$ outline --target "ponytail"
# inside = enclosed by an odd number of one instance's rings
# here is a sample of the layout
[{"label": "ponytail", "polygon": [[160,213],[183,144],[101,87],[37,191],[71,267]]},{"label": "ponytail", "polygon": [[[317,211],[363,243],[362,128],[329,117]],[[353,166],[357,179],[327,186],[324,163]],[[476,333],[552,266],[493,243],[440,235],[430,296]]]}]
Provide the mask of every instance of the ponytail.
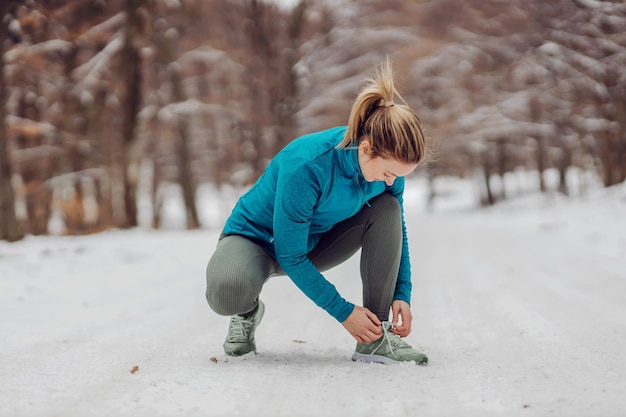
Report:
[{"label": "ponytail", "polygon": [[[371,144],[371,157],[379,157],[392,158],[405,163],[416,164],[426,159],[427,145],[420,120],[402,98],[394,86],[392,61],[388,58],[377,70],[375,77],[367,79],[367,84],[357,97],[352,107],[347,130],[343,140],[339,143],[338,148],[347,148],[355,146],[363,139],[369,140]],[[394,96],[402,101],[398,104],[394,102]]]}]

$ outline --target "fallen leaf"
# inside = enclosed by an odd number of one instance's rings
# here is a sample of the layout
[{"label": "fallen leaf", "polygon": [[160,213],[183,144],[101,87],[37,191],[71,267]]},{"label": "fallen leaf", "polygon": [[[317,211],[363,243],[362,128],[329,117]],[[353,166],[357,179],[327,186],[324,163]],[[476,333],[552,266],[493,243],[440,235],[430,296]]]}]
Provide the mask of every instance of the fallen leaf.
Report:
[{"label": "fallen leaf", "polygon": [[294,343],[298,343],[302,344],[306,343],[306,341],[294,339],[293,341]]},{"label": "fallen leaf", "polygon": [[219,362],[218,361],[216,357],[211,357],[210,360],[215,363]]},{"label": "fallen leaf", "polygon": [[130,371],[130,373],[134,374],[135,373],[139,371],[139,368],[136,364],[135,367],[134,365]]}]

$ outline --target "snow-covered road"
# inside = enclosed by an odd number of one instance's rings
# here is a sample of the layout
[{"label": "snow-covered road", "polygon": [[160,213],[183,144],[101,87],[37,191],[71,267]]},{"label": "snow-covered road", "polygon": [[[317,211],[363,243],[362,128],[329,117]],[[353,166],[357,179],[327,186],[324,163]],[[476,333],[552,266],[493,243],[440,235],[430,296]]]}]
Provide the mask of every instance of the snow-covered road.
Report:
[{"label": "snow-covered road", "polygon": [[[407,365],[390,366],[355,363],[350,360],[354,342],[338,323],[306,299],[285,276],[270,279],[262,295],[268,309],[257,335],[258,354],[237,358],[225,357],[221,347],[228,320],[211,312],[204,300],[204,266],[215,244],[217,231],[175,232],[125,231],[73,238],[51,237],[30,238],[14,244],[0,243],[0,417],[41,416],[353,416],[623,416],[626,411],[626,224],[626,187],[609,195],[583,201],[510,205],[487,211],[441,210],[430,213],[406,203],[414,273],[414,330],[407,340],[427,351],[431,363],[426,367]],[[346,298],[358,302],[361,294],[356,258],[326,274]]]}]

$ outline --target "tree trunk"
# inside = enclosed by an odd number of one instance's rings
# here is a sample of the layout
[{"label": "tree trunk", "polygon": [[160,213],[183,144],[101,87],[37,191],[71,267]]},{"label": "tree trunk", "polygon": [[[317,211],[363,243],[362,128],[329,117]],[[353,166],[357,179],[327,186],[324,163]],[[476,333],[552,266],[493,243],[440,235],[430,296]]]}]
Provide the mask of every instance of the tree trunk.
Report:
[{"label": "tree trunk", "polygon": [[69,195],[65,201],[65,217],[66,233],[70,235],[78,235],[82,234],[86,231],[85,220],[84,195],[80,178],[73,178],[71,185],[67,185],[72,188],[74,192]]},{"label": "tree trunk", "polygon": [[273,105],[273,110],[277,132],[277,143],[273,153],[276,153],[294,139],[296,134],[296,126],[295,115],[297,111],[298,77],[295,68],[300,58],[297,52],[299,49],[299,39],[304,29],[304,25],[306,20],[305,16],[308,6],[307,1],[301,0],[293,9],[289,17],[288,28],[288,41],[290,46],[289,50],[283,52],[283,56],[280,60],[282,61],[284,76],[280,77],[278,81],[281,85],[283,91],[270,91],[270,93],[281,95],[275,99],[278,105]]},{"label": "tree trunk", "polygon": [[558,191],[566,196],[569,195],[569,189],[567,183],[567,171],[572,163],[572,158],[573,152],[568,145],[559,140],[561,143],[561,154],[558,160],[557,166],[559,174],[559,184]]},{"label": "tree trunk", "polygon": [[498,197],[502,200],[506,199],[505,173],[506,175],[507,161],[506,144],[504,138],[500,138],[496,141],[497,151],[497,161],[498,175],[500,176],[501,184],[500,196]]},{"label": "tree trunk", "polygon": [[623,92],[616,102],[616,118],[619,126],[618,133],[616,140],[617,149],[616,150],[617,154],[618,174],[619,175],[618,182],[622,182],[626,180],[626,92]]},{"label": "tree trunk", "polygon": [[[177,115],[177,128],[179,135],[177,143],[177,158],[178,164],[179,182],[182,188],[183,197],[186,210],[187,226],[190,229],[194,229],[199,228],[200,224],[195,201],[195,186],[192,172],[190,168],[191,161],[189,155],[189,117],[182,115]],[[171,65],[170,70],[170,81],[171,79],[174,95],[174,99],[179,102],[184,101],[186,98],[182,88],[182,84],[179,73],[175,67]]]},{"label": "tree trunk", "polygon": [[96,199],[98,203],[98,214],[96,222],[96,229],[102,230],[107,229],[114,224],[112,206],[111,176],[108,167],[104,167],[102,170],[102,174],[96,179],[94,184]]},{"label": "tree trunk", "polygon": [[50,216],[52,197],[52,191],[49,185],[41,181],[33,181],[25,192],[25,200],[29,226],[28,228],[30,233],[34,235],[44,235],[48,233],[48,223]]},{"label": "tree trunk", "polygon": [[598,144],[600,149],[599,154],[602,165],[603,182],[606,187],[608,187],[617,183],[614,177],[614,152],[612,151],[611,138],[611,134],[608,132],[599,132],[597,138]]},{"label": "tree trunk", "polygon": [[12,170],[10,164],[8,150],[8,137],[5,124],[6,112],[5,106],[7,97],[6,84],[4,77],[4,48],[7,31],[8,20],[6,17],[9,11],[9,7],[15,2],[3,0],[0,5],[0,239],[6,240],[11,242],[19,240],[23,237],[19,230],[15,210],[15,196],[11,181],[12,177]]},{"label": "tree trunk", "polygon": [[195,188],[192,173],[190,167],[191,162],[189,156],[189,137],[187,123],[184,118],[179,116],[178,125],[178,129],[180,136],[178,142],[178,148],[177,153],[179,173],[179,181],[181,186],[186,210],[187,226],[188,229],[196,229],[200,227],[199,219],[195,202]]},{"label": "tree trunk", "polygon": [[159,229],[161,225],[161,213],[163,204],[163,200],[159,191],[159,186],[161,182],[161,170],[156,159],[153,158],[153,167],[151,188],[152,194],[152,211],[153,215],[152,220],[152,227],[155,229]]},{"label": "tree trunk", "polygon": [[111,139],[112,119],[109,112],[106,109],[106,102],[109,92],[102,88],[97,89],[93,106],[94,116],[90,122],[91,129],[91,134],[100,151],[100,174],[94,179],[95,183],[94,186],[98,204],[96,224],[96,228],[100,230],[104,230],[117,225],[114,213],[113,196],[113,185],[116,178],[112,175],[115,171],[113,168],[115,161],[113,154],[116,146]]},{"label": "tree trunk", "polygon": [[432,211],[434,209],[434,205],[436,196],[435,181],[435,174],[432,168],[426,167],[427,174],[428,186],[428,195],[427,200],[426,207],[428,211]]},{"label": "tree trunk", "polygon": [[546,192],[547,190],[544,177],[544,172],[546,168],[546,161],[545,154],[546,156],[545,145],[545,139],[540,137],[535,138],[537,143],[536,156],[537,167],[539,183],[539,187],[541,192]]},{"label": "tree trunk", "polygon": [[487,150],[482,153],[482,165],[484,180],[485,190],[485,194],[482,198],[482,205],[490,206],[495,204],[495,200],[491,186],[490,180],[491,172],[491,164],[489,154],[489,150]]},{"label": "tree trunk", "polygon": [[122,161],[122,174],[124,193],[125,227],[134,227],[138,225],[136,195],[137,191],[139,163],[134,155],[135,136],[137,124],[137,117],[141,100],[141,65],[138,42],[141,24],[138,10],[142,4],[143,0],[126,0],[126,13],[125,42],[121,56],[126,92],[123,104]]},{"label": "tree trunk", "polygon": [[[176,128],[178,133],[178,137],[176,141],[176,157],[178,172],[178,180],[181,187],[185,207],[187,228],[190,229],[195,229],[200,227],[199,217],[196,206],[196,188],[191,168],[190,147],[190,135],[189,131],[190,117],[185,114],[175,114]],[[158,46],[164,51],[169,80],[171,84],[173,100],[176,102],[183,102],[188,99],[183,88],[181,77],[178,68],[174,63],[175,52],[178,47],[178,38],[173,38],[167,39],[162,37]],[[161,221],[159,213],[161,202],[157,202],[154,208],[155,220],[154,218],[155,225]],[[155,190],[159,187],[155,184],[154,188]],[[155,192],[155,202],[158,198]]]}]

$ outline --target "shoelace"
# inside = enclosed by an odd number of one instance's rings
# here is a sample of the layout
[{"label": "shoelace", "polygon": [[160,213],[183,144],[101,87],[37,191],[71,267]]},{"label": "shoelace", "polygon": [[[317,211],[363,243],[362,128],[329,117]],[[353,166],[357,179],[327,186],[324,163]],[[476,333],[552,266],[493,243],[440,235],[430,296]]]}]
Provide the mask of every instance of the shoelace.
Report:
[{"label": "shoelace", "polygon": [[249,333],[253,323],[251,319],[237,316],[233,316],[230,321],[230,325],[228,341],[231,342],[247,342],[249,338]]},{"label": "shoelace", "polygon": [[403,340],[400,336],[390,331],[393,327],[393,325],[388,328],[387,330],[384,325],[382,328],[384,334],[383,336],[389,345],[394,346],[392,347],[402,348],[408,346],[408,343]]}]

